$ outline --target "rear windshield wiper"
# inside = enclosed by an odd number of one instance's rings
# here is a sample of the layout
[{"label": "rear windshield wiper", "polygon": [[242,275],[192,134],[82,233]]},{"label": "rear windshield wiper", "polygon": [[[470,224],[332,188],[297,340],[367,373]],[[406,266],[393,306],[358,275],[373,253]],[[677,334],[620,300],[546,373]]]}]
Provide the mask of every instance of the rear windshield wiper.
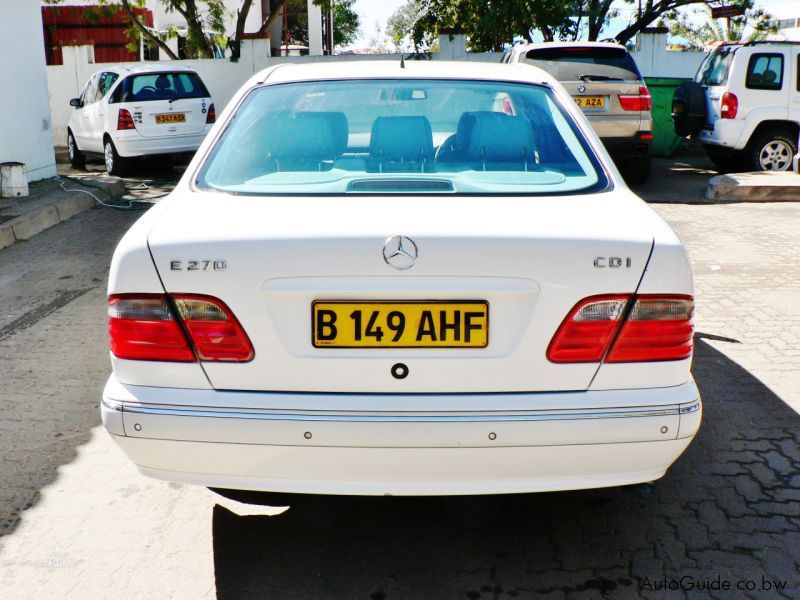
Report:
[{"label": "rear windshield wiper", "polygon": [[602,75],[588,74],[579,74],[579,80],[584,81],[624,81],[624,79],[620,77],[614,77]]}]

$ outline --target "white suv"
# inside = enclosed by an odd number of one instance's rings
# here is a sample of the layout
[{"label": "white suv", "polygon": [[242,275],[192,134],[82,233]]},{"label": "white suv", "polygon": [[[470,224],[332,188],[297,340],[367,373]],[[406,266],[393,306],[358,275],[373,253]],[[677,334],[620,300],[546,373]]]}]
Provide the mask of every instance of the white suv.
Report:
[{"label": "white suv", "polygon": [[672,105],[676,132],[683,136],[693,136],[701,141],[710,159],[722,170],[769,171],[785,171],[792,167],[793,156],[797,154],[800,129],[800,44],[776,41],[721,45],[708,55],[699,68],[694,79],[678,88]]},{"label": "white suv", "polygon": [[75,110],[68,123],[67,144],[71,165],[82,168],[87,155],[99,155],[104,158],[108,174],[124,175],[133,157],[194,153],[215,121],[215,108],[208,91],[197,73],[186,67],[164,67],[147,65],[108,68],[93,75],[85,86],[81,96],[70,101]]}]

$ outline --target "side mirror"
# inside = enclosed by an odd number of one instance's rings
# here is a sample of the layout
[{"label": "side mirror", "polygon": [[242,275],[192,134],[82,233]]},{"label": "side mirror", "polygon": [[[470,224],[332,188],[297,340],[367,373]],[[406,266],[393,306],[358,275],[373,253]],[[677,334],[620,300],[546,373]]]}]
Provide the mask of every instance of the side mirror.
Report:
[{"label": "side mirror", "polygon": [[80,98],[74,98],[69,101],[70,106],[77,108],[79,108],[83,106],[83,104]]}]

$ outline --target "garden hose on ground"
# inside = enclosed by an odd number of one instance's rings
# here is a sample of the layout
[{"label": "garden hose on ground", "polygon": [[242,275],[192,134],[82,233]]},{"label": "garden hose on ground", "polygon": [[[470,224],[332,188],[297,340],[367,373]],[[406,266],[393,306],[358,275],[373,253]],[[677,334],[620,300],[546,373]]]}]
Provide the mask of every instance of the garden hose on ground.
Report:
[{"label": "garden hose on ground", "polygon": [[[69,192],[74,192],[87,194],[93,198],[100,204],[107,207],[122,210],[146,210],[150,208],[155,200],[165,197],[169,193],[164,193],[141,199],[130,198],[125,195],[120,195],[109,192],[105,187],[89,182],[84,179],[77,178],[65,175],[58,175],[56,178],[62,190]],[[110,197],[112,201],[108,202],[101,200],[96,194],[84,189],[66,188],[64,180],[72,181],[83,187],[94,188],[100,190],[106,195]],[[125,184],[126,191],[141,191],[149,189],[149,184],[144,182],[137,184]],[[166,184],[175,183],[171,181],[149,180],[150,183],[161,183]]]}]

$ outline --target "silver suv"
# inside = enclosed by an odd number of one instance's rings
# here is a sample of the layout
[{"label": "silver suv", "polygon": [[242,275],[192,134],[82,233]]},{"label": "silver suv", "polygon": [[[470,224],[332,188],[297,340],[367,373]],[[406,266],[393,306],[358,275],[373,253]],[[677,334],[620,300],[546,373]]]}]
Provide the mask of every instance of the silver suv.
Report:
[{"label": "silver suv", "polygon": [[629,183],[643,184],[649,177],[651,161],[650,149],[653,137],[652,130],[651,97],[634,60],[624,46],[605,42],[549,42],[513,46],[502,59],[502,63],[528,63],[543,69],[553,75],[567,90],[584,113]]}]

